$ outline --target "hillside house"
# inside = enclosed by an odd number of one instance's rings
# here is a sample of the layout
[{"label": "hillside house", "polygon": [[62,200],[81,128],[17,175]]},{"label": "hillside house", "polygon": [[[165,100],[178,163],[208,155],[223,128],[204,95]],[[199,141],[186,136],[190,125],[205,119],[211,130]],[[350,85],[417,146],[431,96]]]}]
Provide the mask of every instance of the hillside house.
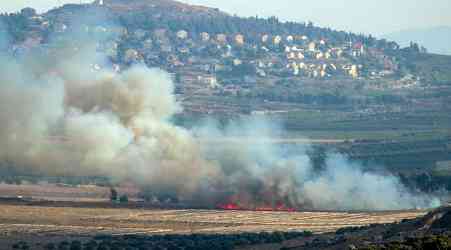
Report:
[{"label": "hillside house", "polygon": [[313,52],[317,51],[316,50],[316,43],[314,42],[310,42],[308,45],[308,51]]},{"label": "hillside house", "polygon": [[256,71],[257,76],[261,77],[265,77],[267,76],[266,72],[262,69],[261,68],[257,68]]},{"label": "hillside house", "polygon": [[242,64],[243,64],[242,60],[236,58],[236,59],[233,60],[233,64],[234,66],[238,66]]},{"label": "hillside house", "polygon": [[139,56],[139,54],[137,50],[133,49],[129,49],[125,51],[124,61],[127,63],[130,63],[134,61],[138,60]]},{"label": "hillside house", "polygon": [[213,89],[219,88],[220,86],[216,77],[211,75],[199,75],[197,78],[198,82],[205,85],[210,88]]},{"label": "hillside house", "polygon": [[279,45],[282,41],[282,37],[278,35],[274,37],[273,42],[274,45]]},{"label": "hillside house", "polygon": [[326,59],[330,59],[332,56],[330,52],[329,51],[325,53],[324,54],[324,58]]},{"label": "hillside house", "polygon": [[202,43],[203,42],[208,42],[210,40],[210,36],[209,33],[205,32],[202,32],[200,35]]},{"label": "hillside house", "polygon": [[361,42],[354,44],[352,47],[352,51],[351,53],[353,57],[361,57],[365,52],[364,46],[363,43],[359,43]]},{"label": "hillside house", "polygon": [[319,60],[324,58],[324,54],[322,52],[317,52],[319,53],[316,53],[315,57],[318,61]]},{"label": "hillside house", "polygon": [[217,34],[216,36],[216,40],[219,44],[223,45],[227,44],[227,36],[224,34]]},{"label": "hillside house", "polygon": [[358,68],[357,65],[352,65],[349,70],[349,75],[354,78],[358,78],[359,74],[358,72]]},{"label": "hillside house", "polygon": [[245,39],[244,35],[240,34],[236,34],[234,40],[236,45],[241,46],[243,46],[245,43]]},{"label": "hillside house", "polygon": [[179,30],[176,34],[177,38],[181,40],[184,40],[188,38],[188,32],[184,30]]},{"label": "hillside house", "polygon": [[288,52],[286,56],[288,60],[296,59],[296,53],[294,52],[290,52],[289,54]]},{"label": "hillside house", "polygon": [[232,56],[232,49],[231,45],[227,44],[226,47],[225,51],[221,56],[224,58],[228,58]]}]

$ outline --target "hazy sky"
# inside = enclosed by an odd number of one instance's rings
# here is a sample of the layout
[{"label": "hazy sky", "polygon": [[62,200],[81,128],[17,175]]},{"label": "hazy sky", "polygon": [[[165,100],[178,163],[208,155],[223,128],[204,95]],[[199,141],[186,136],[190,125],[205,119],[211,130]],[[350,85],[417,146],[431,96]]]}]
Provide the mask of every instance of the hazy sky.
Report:
[{"label": "hazy sky", "polygon": [[[451,0],[445,0],[202,0],[201,0],[181,0],[184,2],[220,8],[229,13],[244,16],[269,16],[274,15],[283,20],[303,21],[310,20],[319,25],[350,31],[378,34],[383,34],[405,29],[422,28],[437,26],[451,26]],[[80,0],[0,0],[0,12],[7,12],[16,11],[26,6],[30,6],[42,11],[67,2],[80,2]],[[81,0],[81,2],[91,2],[88,0]]]}]

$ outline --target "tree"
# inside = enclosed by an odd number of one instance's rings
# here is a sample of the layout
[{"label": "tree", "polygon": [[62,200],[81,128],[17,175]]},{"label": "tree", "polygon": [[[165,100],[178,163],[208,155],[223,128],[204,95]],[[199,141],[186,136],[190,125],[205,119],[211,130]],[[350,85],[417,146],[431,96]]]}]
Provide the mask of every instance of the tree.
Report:
[{"label": "tree", "polygon": [[411,51],[415,53],[419,53],[420,51],[420,45],[419,47],[418,43],[412,42],[410,44],[410,51]]},{"label": "tree", "polygon": [[420,52],[425,54],[428,53],[427,47],[426,49],[423,45],[422,47],[421,45]]},{"label": "tree", "polygon": [[128,203],[128,197],[125,193],[124,195],[120,196],[119,201],[121,203]]},{"label": "tree", "polygon": [[26,17],[31,17],[36,15],[37,13],[35,9],[27,7],[27,8],[22,9],[20,13],[22,15]]},{"label": "tree", "polygon": [[80,250],[82,249],[82,245],[80,241],[74,241],[71,243],[70,250]]},{"label": "tree", "polygon": [[118,194],[116,190],[117,189],[111,188],[110,191],[110,200],[113,201],[117,201],[118,199]]},{"label": "tree", "polygon": [[55,250],[56,248],[55,244],[53,243],[48,243],[45,247],[46,250]]},{"label": "tree", "polygon": [[16,176],[13,180],[15,185],[22,185],[22,179],[20,177]]}]

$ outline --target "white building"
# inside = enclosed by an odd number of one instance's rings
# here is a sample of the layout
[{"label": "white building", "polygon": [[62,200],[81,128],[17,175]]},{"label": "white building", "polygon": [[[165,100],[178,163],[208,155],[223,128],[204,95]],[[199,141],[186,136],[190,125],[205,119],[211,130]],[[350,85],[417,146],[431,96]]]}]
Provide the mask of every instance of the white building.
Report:
[{"label": "white building", "polygon": [[242,46],[240,45],[244,45],[245,41],[245,39],[244,35],[240,34],[237,34],[235,37],[235,42],[236,44]]},{"label": "white building", "polygon": [[310,42],[308,46],[308,50],[312,52],[314,52],[316,49],[316,43],[314,42]]},{"label": "white building", "polygon": [[210,40],[210,36],[209,33],[205,32],[203,32],[199,35],[201,36],[201,40],[204,42],[208,42]]},{"label": "white building", "polygon": [[184,30],[181,30],[176,33],[176,34],[179,39],[184,40],[188,38],[188,32]]},{"label": "white building", "polygon": [[282,41],[282,37],[278,35],[279,36],[275,36],[273,40],[273,42],[275,45],[279,45],[281,42]]}]

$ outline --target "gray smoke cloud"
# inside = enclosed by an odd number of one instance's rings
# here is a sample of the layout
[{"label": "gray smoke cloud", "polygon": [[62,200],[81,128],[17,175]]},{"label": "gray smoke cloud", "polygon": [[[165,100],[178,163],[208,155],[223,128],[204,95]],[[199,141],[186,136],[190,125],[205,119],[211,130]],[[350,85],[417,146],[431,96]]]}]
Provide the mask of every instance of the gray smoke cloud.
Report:
[{"label": "gray smoke cloud", "polygon": [[227,200],[233,204],[239,204],[251,208],[282,204],[286,207],[297,207],[326,210],[391,210],[413,208],[425,208],[439,206],[441,201],[437,198],[418,193],[412,194],[395,176],[372,173],[363,171],[361,166],[348,160],[344,156],[337,153],[331,153],[327,156],[325,169],[319,171],[315,169],[311,160],[308,155],[309,146],[293,145],[282,146],[274,144],[272,140],[281,128],[269,122],[261,119],[252,118],[233,123],[222,130],[217,129],[217,125],[210,121],[197,128],[194,132],[203,141],[204,155],[219,165],[224,176],[220,190],[216,196]]},{"label": "gray smoke cloud", "polygon": [[[59,41],[50,54],[34,53],[18,58],[6,56],[0,59],[0,162],[8,162],[21,171],[36,174],[69,175],[102,175],[111,177],[117,181],[131,181],[155,194],[170,194],[182,201],[213,207],[219,204],[232,203],[247,208],[268,207],[285,207],[334,210],[374,210],[420,208],[440,205],[438,198],[408,192],[395,177],[363,172],[359,166],[349,162],[342,156],[333,154],[328,157],[326,169],[319,173],[313,169],[312,164],[306,153],[307,147],[298,147],[288,150],[272,143],[271,139],[280,128],[270,122],[252,118],[235,122],[220,130],[214,121],[205,122],[191,131],[171,123],[171,118],[183,109],[173,93],[174,87],[169,74],[159,69],[150,69],[143,65],[137,65],[120,72],[107,69],[105,57],[97,52],[94,43],[77,42],[77,49],[73,50],[73,45],[65,46]],[[103,67],[95,69],[96,63]]]}]

